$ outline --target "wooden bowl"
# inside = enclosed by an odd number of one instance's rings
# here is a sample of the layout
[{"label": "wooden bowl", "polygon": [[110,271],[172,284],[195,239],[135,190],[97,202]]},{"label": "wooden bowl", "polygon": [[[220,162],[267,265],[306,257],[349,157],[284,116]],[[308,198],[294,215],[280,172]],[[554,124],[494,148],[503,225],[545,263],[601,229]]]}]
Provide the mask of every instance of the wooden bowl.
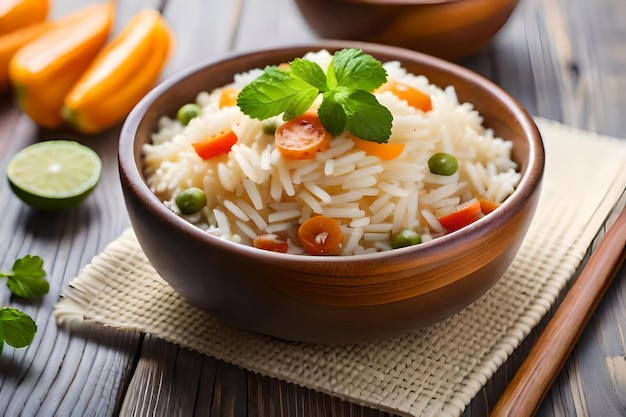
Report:
[{"label": "wooden bowl", "polygon": [[500,29],[506,22],[517,5],[518,0],[295,0],[303,17],[314,31],[324,37],[334,39],[345,39],[375,42],[408,48],[450,60],[458,60],[476,52],[486,44]]},{"label": "wooden bowl", "polygon": [[[130,114],[122,129],[119,147],[119,162],[122,187],[132,226],[147,257],[166,281],[192,304],[239,328],[292,340],[326,343],[349,343],[392,336],[433,324],[460,311],[485,293],[500,277],[514,258],[535,212],[543,173],[544,155],[540,135],[532,119],[516,101],[494,84],[469,70],[437,58],[401,48],[364,43],[328,41],[324,43],[253,52],[210,63],[165,81],[145,97]],[[365,255],[322,257],[274,253],[220,239],[202,231],[168,210],[149,189],[142,174],[141,146],[148,142],[160,115],[174,116],[179,106],[195,99],[196,93],[232,82],[233,74],[291,60],[313,50],[326,49],[332,52],[347,47],[358,47],[382,61],[398,60],[411,72],[424,75],[441,87],[454,86],[461,101],[471,101],[483,116],[486,125],[493,128],[497,134],[514,142],[513,157],[519,165],[522,178],[517,190],[495,211],[463,229],[417,246]]]}]

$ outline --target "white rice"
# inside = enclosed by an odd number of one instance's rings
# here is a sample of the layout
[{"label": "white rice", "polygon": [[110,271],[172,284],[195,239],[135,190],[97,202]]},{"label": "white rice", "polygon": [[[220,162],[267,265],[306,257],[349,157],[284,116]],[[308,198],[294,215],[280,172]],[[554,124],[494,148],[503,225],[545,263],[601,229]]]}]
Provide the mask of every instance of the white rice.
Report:
[{"label": "white rice", "polygon": [[[400,81],[430,94],[433,109],[427,113],[414,109],[391,93],[377,93],[377,99],[392,112],[394,117],[390,143],[405,143],[403,154],[392,160],[382,160],[354,148],[354,142],[343,135],[334,138],[329,149],[308,160],[291,160],[283,158],[273,144],[273,136],[262,132],[262,122],[244,116],[236,106],[218,108],[220,90],[198,93],[196,102],[202,107],[202,114],[183,127],[177,120],[166,117],[160,118],[157,132],[152,135],[152,143],[144,146],[145,174],[149,187],[171,210],[212,234],[236,242],[251,245],[254,237],[262,234],[282,232],[289,236],[289,253],[304,253],[298,243],[295,231],[309,217],[320,214],[333,217],[341,223],[344,237],[341,254],[348,255],[389,249],[392,235],[405,228],[415,229],[426,242],[445,232],[437,218],[452,211],[460,204],[474,198],[483,198],[502,203],[513,191],[521,178],[511,157],[512,142],[504,140],[482,126],[482,119],[470,103],[459,103],[453,87],[442,89],[429,83],[425,77],[407,73],[398,62],[384,63],[389,78]],[[235,130],[238,140],[229,153],[203,161],[190,144],[228,128]],[[206,209],[189,217],[181,214],[174,202],[178,194],[191,186],[204,189],[208,200]],[[446,152],[454,155],[459,163],[459,171],[450,177],[431,174],[426,161],[436,152]],[[241,88],[261,74],[260,69],[235,76],[235,82],[227,87]],[[305,55],[326,69],[331,57],[328,52],[321,51]],[[279,125],[281,117],[273,119]]]}]

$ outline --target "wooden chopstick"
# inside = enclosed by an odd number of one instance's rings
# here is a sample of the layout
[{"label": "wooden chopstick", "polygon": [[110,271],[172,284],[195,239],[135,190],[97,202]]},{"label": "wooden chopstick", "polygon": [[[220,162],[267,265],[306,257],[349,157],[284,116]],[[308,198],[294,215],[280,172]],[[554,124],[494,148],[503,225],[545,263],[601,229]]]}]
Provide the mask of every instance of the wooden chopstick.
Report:
[{"label": "wooden chopstick", "polygon": [[589,259],[578,278],[574,283],[514,377],[492,410],[490,417],[529,417],[535,415],[543,399],[562,368],[593,313],[626,258],[625,244],[626,240],[626,208],[624,208]]}]

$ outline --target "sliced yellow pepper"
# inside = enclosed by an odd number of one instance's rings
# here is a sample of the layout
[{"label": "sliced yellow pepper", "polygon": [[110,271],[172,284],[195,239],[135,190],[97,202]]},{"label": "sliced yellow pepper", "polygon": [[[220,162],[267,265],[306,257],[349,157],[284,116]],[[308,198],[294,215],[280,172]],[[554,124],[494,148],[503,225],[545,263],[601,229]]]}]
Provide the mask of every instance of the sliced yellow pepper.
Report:
[{"label": "sliced yellow pepper", "polygon": [[123,120],[144,95],[155,85],[170,56],[175,44],[174,36],[161,14],[153,9],[143,9],[131,19],[120,34],[108,45],[100,53],[65,98],[62,116],[66,122],[82,133],[97,133],[114,125]]},{"label": "sliced yellow pepper", "polygon": [[23,27],[29,26],[43,21],[47,18],[50,6],[48,0],[2,0],[0,3],[0,35],[12,32]]},{"label": "sliced yellow pepper", "polygon": [[15,90],[18,104],[29,117],[42,127],[51,128],[59,127],[63,122],[60,114],[64,99],[69,91],[89,65],[106,42],[113,24],[114,12],[114,3],[106,3],[85,7],[65,18],[67,24],[58,26],[19,49],[9,63],[9,76]]},{"label": "sliced yellow pepper", "polygon": [[30,25],[0,36],[0,92],[4,90],[10,85],[9,78],[9,63],[11,59],[20,48],[50,30],[55,25],[49,21],[45,21],[37,24]]}]

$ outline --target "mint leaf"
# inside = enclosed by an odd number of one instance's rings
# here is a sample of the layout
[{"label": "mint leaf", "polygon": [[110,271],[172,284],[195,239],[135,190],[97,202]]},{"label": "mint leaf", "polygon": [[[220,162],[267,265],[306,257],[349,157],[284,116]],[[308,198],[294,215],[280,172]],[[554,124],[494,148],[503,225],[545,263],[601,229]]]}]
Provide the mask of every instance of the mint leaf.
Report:
[{"label": "mint leaf", "polygon": [[346,129],[351,133],[359,138],[380,143],[386,143],[391,134],[391,128],[393,116],[389,110],[378,102],[374,95],[368,92],[362,90],[358,90],[351,94],[349,100],[346,100],[342,103],[347,117]]},{"label": "mint leaf", "polygon": [[335,53],[332,60],[331,66],[337,87],[345,87],[354,90],[359,90],[372,91],[386,82],[387,78],[387,74],[381,63],[370,55],[364,53],[358,49],[353,48],[341,50]]},{"label": "mint leaf", "polygon": [[244,113],[253,118],[263,120],[287,112],[289,119],[303,114],[311,105],[319,93],[318,89],[312,86],[305,81],[292,77],[289,73],[274,66],[266,68],[263,74],[242,89],[237,98],[237,103]]},{"label": "mint leaf", "polygon": [[354,135],[360,138],[381,143],[389,140],[393,117],[388,109],[381,105],[370,92],[386,82],[387,74],[380,61],[356,48],[351,48],[338,51],[334,54],[326,74],[318,64],[299,58],[290,63],[289,71],[285,71],[275,66],[266,67],[263,74],[242,89],[238,96],[237,103],[243,113],[253,118],[263,120],[283,113],[283,120],[290,120],[306,112],[321,93],[322,101],[318,110],[318,115],[323,126],[333,135],[339,135],[346,129]]},{"label": "mint leaf", "polygon": [[340,134],[344,131],[347,122],[347,118],[343,107],[337,99],[332,90],[328,92],[324,93],[322,102],[318,110],[318,116],[323,126],[332,134],[336,136]]},{"label": "mint leaf", "polygon": [[[15,348],[21,348],[29,345],[34,338],[37,328],[36,324],[30,316],[16,309],[8,307],[0,308],[0,341],[9,345]],[[0,345],[0,355],[2,350]]]},{"label": "mint leaf", "polygon": [[323,70],[317,63],[299,58],[297,58],[292,62],[290,64],[290,72],[294,77],[302,80],[314,87],[320,92],[324,92],[328,90],[327,79]]},{"label": "mint leaf", "polygon": [[7,285],[14,295],[25,298],[31,298],[35,296],[41,296],[47,294],[49,290],[49,283],[45,279],[46,272],[43,268],[43,261],[40,256],[26,255],[15,261],[11,272],[0,272],[0,277],[7,277]]}]

